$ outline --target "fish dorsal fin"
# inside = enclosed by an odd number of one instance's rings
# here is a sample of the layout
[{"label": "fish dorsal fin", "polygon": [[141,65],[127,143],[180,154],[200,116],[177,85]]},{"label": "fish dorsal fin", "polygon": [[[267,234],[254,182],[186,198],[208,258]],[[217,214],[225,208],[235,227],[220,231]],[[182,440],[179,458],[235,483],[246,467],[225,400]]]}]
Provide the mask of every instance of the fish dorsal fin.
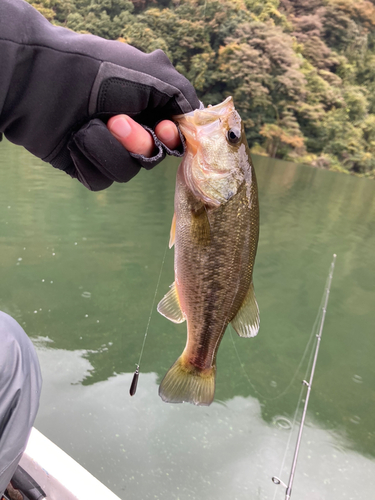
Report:
[{"label": "fish dorsal fin", "polygon": [[159,303],[157,307],[158,312],[174,323],[181,323],[185,321],[185,317],[181,309],[175,284],[175,282],[173,282],[168,293],[167,293]]},{"label": "fish dorsal fin", "polygon": [[257,335],[259,328],[260,321],[259,314],[259,310],[257,302],[255,296],[253,283],[251,282],[248,292],[237,314],[231,323],[233,327],[240,337],[253,337]]},{"label": "fish dorsal fin", "polygon": [[169,248],[171,249],[173,246],[175,242],[176,223],[176,214],[174,213],[171,226],[170,233]]}]

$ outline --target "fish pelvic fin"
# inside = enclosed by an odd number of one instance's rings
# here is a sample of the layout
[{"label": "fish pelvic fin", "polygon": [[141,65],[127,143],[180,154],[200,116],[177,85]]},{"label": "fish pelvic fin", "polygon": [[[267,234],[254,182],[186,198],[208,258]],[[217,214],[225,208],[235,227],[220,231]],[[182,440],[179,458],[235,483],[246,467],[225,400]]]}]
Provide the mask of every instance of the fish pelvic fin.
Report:
[{"label": "fish pelvic fin", "polygon": [[167,293],[159,303],[157,307],[158,312],[174,323],[181,323],[185,321],[185,317],[181,309],[175,282],[173,282],[168,293]]},{"label": "fish pelvic fin", "polygon": [[207,406],[211,404],[214,398],[215,386],[216,366],[203,370],[197,368],[187,361],[183,353],[172,366],[163,379],[159,388],[159,395],[164,402],[173,403],[179,403],[188,402],[200,406]]},{"label": "fish pelvic fin", "polygon": [[260,321],[259,312],[259,308],[255,296],[253,282],[251,282],[248,292],[237,314],[231,322],[233,327],[240,337],[252,337],[256,336],[259,330]]}]

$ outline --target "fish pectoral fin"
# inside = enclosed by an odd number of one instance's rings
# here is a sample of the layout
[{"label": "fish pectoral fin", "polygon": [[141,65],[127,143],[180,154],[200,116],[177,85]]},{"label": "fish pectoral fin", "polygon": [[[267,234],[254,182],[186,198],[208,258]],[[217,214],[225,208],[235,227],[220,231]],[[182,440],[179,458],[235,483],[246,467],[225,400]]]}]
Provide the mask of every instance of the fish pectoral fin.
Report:
[{"label": "fish pectoral fin", "polygon": [[233,327],[239,336],[244,337],[253,337],[257,335],[259,328],[260,321],[259,314],[259,310],[257,302],[255,296],[253,283],[251,282],[248,292],[237,314],[231,322]]},{"label": "fish pectoral fin", "polygon": [[181,309],[178,296],[176,287],[174,281],[168,292],[159,303],[157,307],[158,312],[174,323],[181,323],[185,321],[185,317]]},{"label": "fish pectoral fin", "polygon": [[176,214],[174,213],[171,226],[170,233],[169,248],[171,249],[173,246],[175,242],[176,223]]},{"label": "fish pectoral fin", "polygon": [[211,231],[210,224],[206,208],[203,203],[199,209],[192,211],[191,230],[191,234],[193,241],[197,244],[201,246],[206,246],[210,244],[211,238]]}]

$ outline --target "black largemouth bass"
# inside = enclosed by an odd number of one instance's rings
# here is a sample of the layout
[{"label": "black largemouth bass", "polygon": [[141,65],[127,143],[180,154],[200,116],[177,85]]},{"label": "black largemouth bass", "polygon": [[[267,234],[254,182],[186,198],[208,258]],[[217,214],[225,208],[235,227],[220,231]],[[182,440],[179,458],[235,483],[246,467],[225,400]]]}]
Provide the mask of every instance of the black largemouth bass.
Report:
[{"label": "black largemouth bass", "polygon": [[216,356],[220,342],[229,322],[241,337],[254,337],[259,330],[259,309],[255,298],[252,278],[259,233],[259,213],[257,183],[241,119],[234,107],[232,98],[228,97],[223,103],[175,117],[186,139],[187,151],[177,173],[175,200],[175,213],[172,224],[170,246],[175,245],[175,280],[169,292],[158,305],[158,311],[176,324],[187,320],[187,342],[184,351],[165,376],[160,385],[159,394],[164,401],[173,403],[188,402],[198,405],[208,405],[213,401],[215,388]]}]

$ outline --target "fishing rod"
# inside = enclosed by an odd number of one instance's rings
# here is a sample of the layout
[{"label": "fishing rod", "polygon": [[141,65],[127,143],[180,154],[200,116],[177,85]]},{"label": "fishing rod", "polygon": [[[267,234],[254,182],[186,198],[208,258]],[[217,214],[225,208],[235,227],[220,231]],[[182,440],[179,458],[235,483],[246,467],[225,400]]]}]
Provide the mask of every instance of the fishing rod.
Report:
[{"label": "fishing rod", "polygon": [[333,259],[330,268],[327,285],[325,291],[324,301],[322,309],[322,315],[319,328],[319,332],[316,336],[317,340],[315,350],[309,381],[303,380],[302,383],[307,387],[307,391],[299,430],[295,448],[293,461],[290,473],[288,484],[285,484],[282,480],[275,476],[272,477],[272,481],[277,485],[281,485],[286,488],[285,496],[285,500],[289,500],[291,497],[292,489],[298,457],[307,410],[316,365],[318,356],[322,333],[324,324],[328,301],[330,290],[336,258],[336,254],[333,254]]}]

